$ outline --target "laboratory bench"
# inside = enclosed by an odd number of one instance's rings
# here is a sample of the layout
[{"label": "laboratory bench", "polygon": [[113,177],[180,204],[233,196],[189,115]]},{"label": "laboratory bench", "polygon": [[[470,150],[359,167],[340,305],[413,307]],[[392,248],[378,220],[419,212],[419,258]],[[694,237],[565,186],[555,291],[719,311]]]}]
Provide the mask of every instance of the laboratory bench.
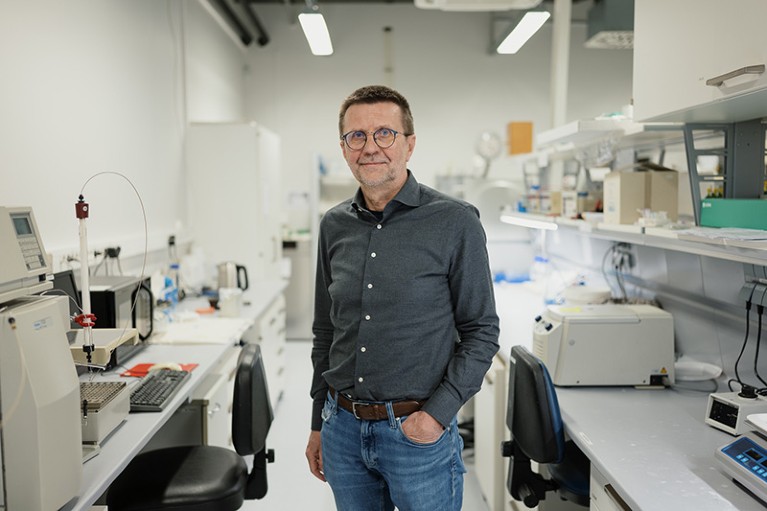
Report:
[{"label": "laboratory bench", "polygon": [[[102,443],[98,454],[84,463],[82,485],[78,497],[62,508],[64,511],[77,510],[86,510],[106,491],[110,484],[171,417],[178,408],[189,400],[211,370],[215,367],[216,363],[236,348],[233,343],[189,346],[163,345],[151,345],[131,359],[129,365],[175,360],[198,365],[191,373],[189,378],[161,412],[131,413]],[[103,373],[95,377],[92,381],[122,381],[139,379],[119,377],[120,370],[116,370]],[[89,381],[90,375],[86,373],[80,376],[81,381]],[[127,381],[130,385],[135,382]]]},{"label": "laboratory bench", "polygon": [[714,456],[716,449],[736,438],[704,423],[708,392],[676,389],[649,390],[629,388],[556,388],[566,432],[592,462],[591,499],[607,498],[606,485],[610,485],[631,510],[689,509],[698,511],[763,510],[764,506],[724,474]]},{"label": "laboratory bench", "polygon": [[[178,306],[178,312],[186,312],[186,320],[170,323],[163,332],[152,335],[148,346],[126,362],[125,366],[94,375],[87,373],[80,375],[80,381],[125,381],[131,386],[138,379],[121,377],[120,373],[138,364],[172,362],[184,364],[198,364],[191,372],[191,376],[170,400],[162,412],[131,413],[101,444],[99,453],[84,463],[82,485],[78,496],[63,507],[63,511],[88,510],[102,495],[113,481],[136,455],[149,446],[162,446],[164,432],[180,416],[178,412],[194,403],[211,404],[218,399],[231,401],[233,394],[233,377],[238,357],[240,342],[255,342],[261,345],[274,407],[282,391],[284,373],[285,303],[283,293],[287,281],[275,280],[252,282],[249,290],[245,292],[239,318],[218,318],[217,314],[201,315],[198,320],[190,319],[189,311],[209,305],[204,298],[192,298],[182,301]],[[198,414],[205,423],[194,427],[203,432],[201,442],[214,445],[231,446],[231,413],[224,400],[222,407],[217,405],[225,413],[206,413]]]}]

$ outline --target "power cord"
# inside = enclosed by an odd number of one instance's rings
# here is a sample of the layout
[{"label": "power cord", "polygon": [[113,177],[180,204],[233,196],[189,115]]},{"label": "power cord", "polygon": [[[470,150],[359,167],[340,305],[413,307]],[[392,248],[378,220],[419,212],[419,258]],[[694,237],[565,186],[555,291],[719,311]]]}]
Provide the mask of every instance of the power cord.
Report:
[{"label": "power cord", "polygon": [[[767,383],[760,375],[758,371],[758,367],[759,350],[761,341],[762,325],[762,321],[764,309],[762,304],[757,305],[758,321],[758,327],[756,345],[755,355],[754,360],[754,371],[757,377],[761,383],[767,387]],[[767,389],[765,389],[765,393],[767,393]]]},{"label": "power cord", "polygon": [[[744,353],[748,341],[750,329],[750,313],[753,295],[755,290],[755,287],[751,289],[749,297],[746,302],[746,328],[743,343],[739,354],[736,360],[734,368],[735,376],[735,382],[741,385],[741,389],[746,386],[742,381],[738,369],[740,361]],[[730,390],[732,390],[731,384],[734,380],[730,380],[728,383]]]}]

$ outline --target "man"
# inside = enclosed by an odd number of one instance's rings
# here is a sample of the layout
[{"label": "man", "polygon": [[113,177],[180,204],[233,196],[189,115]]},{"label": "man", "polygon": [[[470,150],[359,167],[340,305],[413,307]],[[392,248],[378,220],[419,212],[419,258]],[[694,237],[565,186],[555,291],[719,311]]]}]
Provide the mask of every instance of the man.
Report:
[{"label": "man", "polygon": [[484,233],[475,207],[418,184],[407,165],[416,143],[410,105],[401,94],[384,86],[369,86],[356,90],[342,104],[339,117],[340,145],[350,169],[360,186],[355,197],[327,211],[320,224],[312,355],[314,374],[311,392],[314,403],[311,430],[306,455],[313,475],[330,484],[339,511],[377,510],[432,511],[460,510],[462,504],[464,467],[461,456],[463,444],[457,430],[456,413],[478,389],[498,347],[498,326]]}]

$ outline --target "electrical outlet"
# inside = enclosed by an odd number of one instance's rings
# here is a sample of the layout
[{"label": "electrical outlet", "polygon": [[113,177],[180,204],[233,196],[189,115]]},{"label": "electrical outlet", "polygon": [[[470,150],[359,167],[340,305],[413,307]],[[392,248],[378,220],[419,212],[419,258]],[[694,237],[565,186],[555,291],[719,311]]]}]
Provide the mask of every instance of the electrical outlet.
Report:
[{"label": "electrical outlet", "polygon": [[615,261],[620,263],[619,265],[627,269],[632,269],[635,265],[635,258],[633,252],[632,245],[625,243],[617,243],[614,249],[615,257]]}]

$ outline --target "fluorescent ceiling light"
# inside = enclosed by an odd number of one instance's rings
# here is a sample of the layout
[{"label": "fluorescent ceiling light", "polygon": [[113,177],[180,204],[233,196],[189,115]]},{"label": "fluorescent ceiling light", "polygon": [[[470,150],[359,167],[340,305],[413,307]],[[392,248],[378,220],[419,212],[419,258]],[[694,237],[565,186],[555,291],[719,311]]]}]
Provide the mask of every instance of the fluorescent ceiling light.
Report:
[{"label": "fluorescent ceiling light", "polygon": [[326,23],[322,14],[318,12],[305,12],[298,15],[300,24],[302,28],[313,55],[323,56],[332,55],[333,51],[332,43],[330,37]]},{"label": "fluorescent ceiling light", "polygon": [[550,16],[549,12],[532,12],[527,12],[510,34],[500,43],[497,49],[497,53],[502,54],[514,54],[537,32]]},{"label": "fluorescent ceiling light", "polygon": [[538,220],[533,218],[526,217],[509,214],[503,214],[500,218],[501,222],[513,225],[530,228],[546,230],[557,230],[558,226],[555,222],[551,221]]}]

